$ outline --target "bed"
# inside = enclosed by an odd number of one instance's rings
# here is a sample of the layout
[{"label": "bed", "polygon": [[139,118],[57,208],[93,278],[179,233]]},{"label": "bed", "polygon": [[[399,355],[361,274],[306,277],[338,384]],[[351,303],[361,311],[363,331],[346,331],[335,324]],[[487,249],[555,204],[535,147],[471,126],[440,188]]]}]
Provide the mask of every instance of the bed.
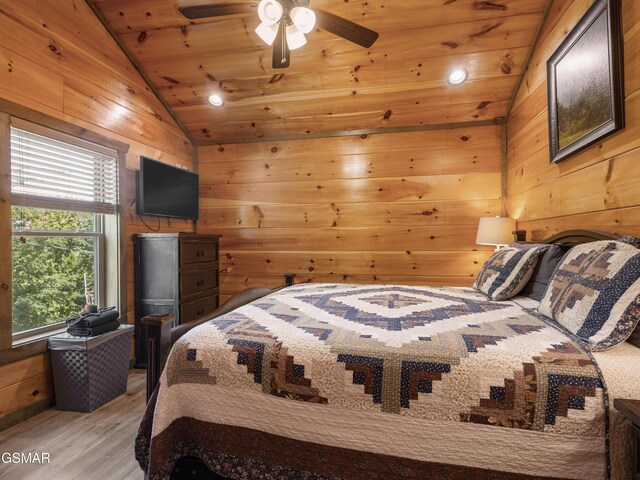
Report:
[{"label": "bed", "polygon": [[[579,338],[536,312],[537,302],[523,296],[497,302],[470,288],[381,285],[301,284],[279,289],[251,291],[211,317],[171,331],[168,318],[150,318],[149,401],[136,441],[136,455],[149,480],[170,479],[181,459],[193,458],[224,479],[526,479],[549,478],[592,479],[629,479],[629,426],[611,407],[614,398],[640,398],[640,350],[628,343],[604,352],[591,353]],[[564,233],[548,240],[569,245],[614,237],[607,234],[583,231]]]}]

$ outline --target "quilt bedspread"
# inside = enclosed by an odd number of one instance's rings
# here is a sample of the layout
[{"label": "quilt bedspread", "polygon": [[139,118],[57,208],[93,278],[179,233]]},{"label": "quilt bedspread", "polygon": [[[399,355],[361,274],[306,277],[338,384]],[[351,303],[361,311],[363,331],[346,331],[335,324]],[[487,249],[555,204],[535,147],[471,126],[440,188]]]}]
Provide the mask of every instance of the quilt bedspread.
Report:
[{"label": "quilt bedspread", "polygon": [[322,284],[304,284],[286,288],[193,329],[174,345],[159,385],[144,417],[136,442],[137,458],[151,480],[166,479],[179,456],[196,455],[218,474],[231,478],[467,479],[568,478],[607,479],[607,400],[604,382],[591,355],[567,333],[532,312],[511,301],[494,302],[468,288]]}]

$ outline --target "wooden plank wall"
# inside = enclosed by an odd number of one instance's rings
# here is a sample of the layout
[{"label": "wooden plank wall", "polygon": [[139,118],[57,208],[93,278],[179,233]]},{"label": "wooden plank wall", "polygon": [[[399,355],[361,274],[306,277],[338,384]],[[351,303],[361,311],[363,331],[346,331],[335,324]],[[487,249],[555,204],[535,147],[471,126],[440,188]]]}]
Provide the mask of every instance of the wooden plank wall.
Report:
[{"label": "wooden plank wall", "polygon": [[479,216],[500,214],[501,178],[500,129],[497,125],[454,129],[199,147],[199,161],[201,209],[198,232],[221,234],[221,278],[223,298],[252,286],[275,286],[283,283],[283,273],[297,273],[296,281],[417,284],[428,285],[469,285],[491,249],[474,244]]},{"label": "wooden plank wall", "polygon": [[549,164],[546,81],[546,61],[593,2],[590,0],[555,1],[548,18],[524,81],[517,95],[508,124],[508,207],[510,215],[518,219],[518,227],[529,231],[530,239],[539,240],[559,231],[574,228],[592,228],[624,234],[640,235],[640,122],[640,3],[633,0],[621,0],[624,38],[626,129],[556,165]]},{"label": "wooden plank wall", "polygon": [[[138,168],[140,155],[145,155],[175,165],[193,167],[193,147],[146,85],[85,2],[70,0],[43,2],[37,0],[13,1],[0,1],[0,97],[131,145],[126,161],[127,171],[126,193],[127,239],[132,233],[148,231],[135,214],[133,181],[134,169]],[[0,419],[20,408],[35,404],[52,394],[50,366],[47,353],[0,367]],[[193,231],[193,222],[164,220],[160,231]],[[129,290],[128,321],[133,322],[133,271],[130,257],[128,270]],[[129,256],[133,247],[128,241]],[[1,238],[2,246],[9,240]],[[9,305],[2,304],[0,308],[7,309]]]}]

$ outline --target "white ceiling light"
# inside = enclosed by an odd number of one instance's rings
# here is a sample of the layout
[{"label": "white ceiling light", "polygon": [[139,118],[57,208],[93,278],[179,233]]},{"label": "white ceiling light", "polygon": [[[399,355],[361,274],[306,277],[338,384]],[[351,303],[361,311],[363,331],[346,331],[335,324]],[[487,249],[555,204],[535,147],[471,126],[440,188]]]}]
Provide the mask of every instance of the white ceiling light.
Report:
[{"label": "white ceiling light", "polygon": [[315,25],[316,21],[316,16],[314,12],[310,9],[305,7],[295,7],[291,9],[289,15],[291,20],[296,27],[304,34],[310,33],[313,29]]},{"label": "white ceiling light", "polygon": [[301,47],[307,43],[307,41],[303,33],[297,28],[293,25],[289,25],[286,29],[286,37],[288,46],[290,50],[294,50]]},{"label": "white ceiling light", "polygon": [[268,25],[273,25],[277,23],[282,17],[283,13],[283,7],[278,1],[274,0],[261,0],[261,1],[258,7],[258,13],[260,20],[264,23]]},{"label": "white ceiling light", "polygon": [[447,81],[450,85],[459,85],[466,81],[468,76],[468,72],[464,69],[456,69],[451,72],[448,76]]},{"label": "white ceiling light", "polygon": [[220,95],[214,94],[208,97],[208,99],[211,104],[212,105],[216,107],[220,107],[224,104],[224,100],[223,99]]},{"label": "white ceiling light", "polygon": [[278,24],[268,25],[266,23],[262,23],[254,30],[258,35],[264,42],[270,46],[273,44],[277,35],[278,28]]}]

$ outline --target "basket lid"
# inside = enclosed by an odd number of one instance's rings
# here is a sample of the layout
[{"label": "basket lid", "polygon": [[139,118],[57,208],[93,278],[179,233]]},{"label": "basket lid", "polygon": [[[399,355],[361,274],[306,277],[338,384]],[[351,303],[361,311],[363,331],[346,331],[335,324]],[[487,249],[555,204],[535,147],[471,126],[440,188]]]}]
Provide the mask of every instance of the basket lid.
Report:
[{"label": "basket lid", "polygon": [[123,324],[116,330],[92,337],[70,335],[70,334],[66,332],[51,336],[48,341],[48,348],[51,350],[90,350],[107,341],[112,339],[117,336],[133,332],[134,325]]}]

